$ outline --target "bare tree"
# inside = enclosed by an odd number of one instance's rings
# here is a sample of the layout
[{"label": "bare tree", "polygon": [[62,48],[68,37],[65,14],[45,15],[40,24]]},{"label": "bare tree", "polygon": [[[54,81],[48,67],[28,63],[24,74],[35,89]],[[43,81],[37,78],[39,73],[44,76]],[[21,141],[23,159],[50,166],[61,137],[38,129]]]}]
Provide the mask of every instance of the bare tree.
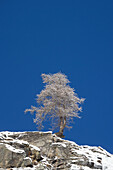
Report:
[{"label": "bare tree", "polygon": [[38,105],[37,107],[33,106],[31,106],[31,109],[26,109],[25,112],[31,111],[31,114],[36,113],[36,117],[35,117],[34,121],[38,126],[38,128],[43,128],[42,123],[47,117],[47,116],[52,119],[52,124],[54,128],[58,128],[59,126],[59,131],[57,134],[58,136],[63,137],[63,132],[65,127],[70,128],[69,123],[70,125],[71,120],[73,120],[73,117],[78,117],[79,119],[78,113],[82,111],[82,108],[78,106],[85,100],[82,97],[80,100],[74,90],[74,89],[69,86],[69,80],[68,80],[66,75],[61,73],[58,73],[54,74],[42,74],[43,83],[45,83],[45,89],[41,91],[41,93],[37,95],[37,96],[36,100]]}]

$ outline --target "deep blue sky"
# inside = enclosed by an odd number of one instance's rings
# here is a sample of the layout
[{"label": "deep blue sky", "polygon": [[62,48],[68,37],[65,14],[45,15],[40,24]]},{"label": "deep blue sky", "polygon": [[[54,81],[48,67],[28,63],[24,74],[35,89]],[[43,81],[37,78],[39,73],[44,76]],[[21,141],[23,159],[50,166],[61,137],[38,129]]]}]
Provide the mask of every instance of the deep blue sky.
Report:
[{"label": "deep blue sky", "polygon": [[[89,0],[84,1],[60,0],[55,1],[51,0],[34,1],[26,0],[21,0],[17,1],[13,0],[1,0],[0,3],[0,131],[10,130],[11,131],[28,131],[36,130],[36,126],[32,121],[33,116],[29,114],[24,115],[24,110],[35,104],[36,93],[37,95],[43,88],[43,84],[40,75],[43,73],[56,73],[60,71],[68,76],[68,77],[71,82],[71,87],[75,88],[79,97],[85,97],[86,101],[83,105],[83,112],[81,113],[82,119],[74,119],[75,123],[70,131],[66,130],[65,133],[66,138],[74,141],[79,144],[99,145],[106,149],[113,154],[113,72],[113,1],[97,0],[93,1]],[[48,123],[45,123],[45,130],[49,129]]]}]

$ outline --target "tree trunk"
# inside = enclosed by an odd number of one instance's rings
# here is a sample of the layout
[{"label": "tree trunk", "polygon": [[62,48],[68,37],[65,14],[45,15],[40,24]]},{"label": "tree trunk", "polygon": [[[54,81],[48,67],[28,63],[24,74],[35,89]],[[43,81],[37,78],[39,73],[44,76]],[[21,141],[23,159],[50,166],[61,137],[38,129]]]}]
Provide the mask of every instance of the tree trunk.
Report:
[{"label": "tree trunk", "polygon": [[61,136],[63,136],[63,132],[66,125],[66,116],[62,117],[60,117],[60,128],[59,132]]}]

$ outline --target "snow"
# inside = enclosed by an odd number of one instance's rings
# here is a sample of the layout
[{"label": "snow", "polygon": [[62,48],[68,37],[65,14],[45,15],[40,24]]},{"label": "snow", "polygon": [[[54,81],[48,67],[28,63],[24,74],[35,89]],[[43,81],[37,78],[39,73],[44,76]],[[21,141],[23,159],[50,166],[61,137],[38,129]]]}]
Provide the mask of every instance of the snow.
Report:
[{"label": "snow", "polygon": [[25,151],[20,149],[17,149],[7,144],[5,144],[6,148],[11,151],[17,153],[25,153]]},{"label": "snow", "polygon": [[0,132],[2,134],[6,136],[6,137],[10,136],[21,133],[27,133],[25,131],[23,132],[13,132],[7,131],[4,131]]},{"label": "snow", "polygon": [[29,157],[25,157],[24,160],[28,160],[29,159],[32,163],[32,159]]},{"label": "snow", "polygon": [[66,147],[66,144],[58,142],[59,143],[52,143],[52,145],[59,145],[65,147]]},{"label": "snow", "polygon": [[45,133],[50,134],[52,134],[52,131],[44,131],[46,132],[40,131],[24,131],[20,132],[22,131],[17,132],[5,131],[1,131],[0,133],[0,137],[2,134],[6,136],[6,137],[11,136],[17,134],[18,134],[22,135],[23,133],[23,135],[27,133],[28,132],[37,133],[41,134],[43,133],[47,134]]},{"label": "snow", "polygon": [[[86,145],[84,146],[80,146],[79,149],[76,149],[72,148],[72,152],[74,153],[74,152],[78,155],[80,156],[85,155],[88,159],[90,164],[90,162],[93,162],[94,163],[94,167],[98,169],[99,165],[101,168],[101,163],[98,162],[98,160],[102,161],[102,169],[105,170],[113,170],[113,155],[112,155],[102,148],[100,147],[91,147]],[[71,170],[76,170],[78,168],[79,170],[80,166],[76,167],[76,165],[72,164]],[[83,167],[84,170],[87,170],[92,169],[84,166]],[[74,160],[72,160],[72,163],[76,163],[76,161]]]},{"label": "snow", "polygon": [[29,167],[23,168],[19,167],[21,168],[10,168],[13,170],[36,170],[36,168],[35,167],[31,168]]},{"label": "snow", "polygon": [[28,145],[30,144],[26,141],[14,139],[10,138],[5,138],[7,139],[11,139],[9,140],[4,140],[4,139],[0,141],[7,144],[16,143],[22,145]]},{"label": "snow", "polygon": [[22,145],[23,144],[28,145],[30,144],[26,141],[20,140],[15,139],[17,140],[13,139],[12,143],[17,143]]},{"label": "snow", "polygon": [[[50,166],[52,170],[53,168],[53,166],[48,162],[48,158],[44,156],[42,156],[43,160],[42,158],[41,162],[45,167],[45,169],[46,170],[48,170],[48,168],[46,168],[46,167]],[[38,167],[37,165],[36,167]]]},{"label": "snow", "polygon": [[36,131],[40,133],[38,134],[42,133],[46,133],[44,134],[48,133],[52,134],[52,131],[43,132],[39,131]]},{"label": "snow", "polygon": [[39,151],[41,150],[37,147],[33,145],[31,145],[29,146],[35,150]]},{"label": "snow", "polygon": [[1,133],[0,136],[0,140],[5,139],[5,138]]},{"label": "snow", "polygon": [[[92,168],[87,167],[85,166],[83,167],[78,165],[72,164],[71,168],[69,169],[72,170],[92,170]],[[98,169],[94,169],[95,170],[100,170]],[[104,168],[103,170],[105,170]]]},{"label": "snow", "polygon": [[104,158],[103,156],[102,162],[103,166],[103,170],[113,170],[113,156],[111,157],[109,157],[105,156]]},{"label": "snow", "polygon": [[[53,137],[55,136],[58,140],[59,142],[52,143],[53,147],[55,144],[57,147],[61,147],[59,146],[66,148],[66,146],[70,145],[72,153],[76,153],[74,157],[70,157],[71,162],[69,163],[71,167],[70,170],[82,170],[80,169],[87,170],[91,170],[93,169],[86,166],[84,166],[76,165],[76,163],[77,159],[81,160],[81,162],[83,161],[82,158],[83,155],[87,158],[89,163],[93,162],[94,164],[95,170],[100,167],[102,166],[102,170],[113,170],[113,155],[108,152],[99,146],[99,147],[94,146],[82,145],[80,146],[75,143],[75,142],[62,139],[56,136],[57,135],[53,135]],[[6,148],[13,152],[21,154],[21,153],[25,153],[25,151],[21,149],[17,149],[10,145],[12,143],[16,143],[22,145],[29,145],[31,148],[32,149],[36,150],[40,152],[40,149],[37,147],[28,143],[27,141],[20,140],[11,138],[13,134],[14,135],[16,134],[23,135],[27,132],[12,132],[6,131],[4,132],[0,132],[0,138],[1,142],[0,145],[5,144]],[[41,162],[43,166],[44,165],[45,165],[45,170],[48,164],[50,166],[52,167],[53,166],[48,163],[48,158],[44,157],[43,158]],[[37,166],[32,167],[34,168],[11,168],[14,170],[35,170],[37,169]],[[53,133],[50,131],[46,132],[39,132],[40,134],[44,133],[51,134]],[[32,158],[26,157],[23,159],[30,159]],[[56,159],[57,159],[57,157],[53,158]],[[33,131],[36,132],[38,131]],[[77,153],[77,158],[76,156]]]}]

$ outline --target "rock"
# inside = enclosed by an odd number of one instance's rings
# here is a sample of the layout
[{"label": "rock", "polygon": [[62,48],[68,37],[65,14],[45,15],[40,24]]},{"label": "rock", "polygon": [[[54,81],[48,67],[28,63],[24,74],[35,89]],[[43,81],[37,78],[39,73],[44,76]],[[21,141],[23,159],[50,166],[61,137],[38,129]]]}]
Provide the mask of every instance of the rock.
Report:
[{"label": "rock", "polygon": [[30,144],[31,150],[31,156],[33,160],[37,160],[37,161],[41,159],[41,156],[39,148],[35,146],[31,145]]},{"label": "rock", "polygon": [[19,167],[20,167],[22,163],[25,156],[25,152],[21,150],[17,149],[19,150],[14,150],[16,149],[7,144],[0,144],[0,167],[3,168]]},{"label": "rock", "polygon": [[65,138],[65,136],[59,132],[56,132],[55,135],[61,138]]},{"label": "rock", "polygon": [[[0,167],[3,168],[10,168],[17,167],[15,168],[22,167],[33,167],[33,161],[34,159],[38,160],[41,159],[40,153],[40,149],[38,147],[31,145],[26,141],[15,139],[19,136],[17,134],[11,137],[9,137],[4,134],[2,135],[0,135],[1,138],[0,143]],[[11,135],[9,132],[9,136]]]},{"label": "rock", "polygon": [[28,157],[24,158],[22,163],[21,166],[22,167],[33,167],[32,159]]},{"label": "rock", "polygon": [[113,169],[113,155],[112,155],[102,148],[100,147],[91,147],[86,145],[82,146],[77,145],[75,142],[73,142],[66,140],[62,139],[51,132],[1,132],[0,135],[0,170],[12,169],[16,170],[16,168],[21,170],[25,168],[36,170],[53,170],[51,169],[58,170],[62,169],[69,170],[86,170],[86,169],[90,170],[95,169],[95,170],[99,169],[99,170],[103,169],[109,170]]}]

